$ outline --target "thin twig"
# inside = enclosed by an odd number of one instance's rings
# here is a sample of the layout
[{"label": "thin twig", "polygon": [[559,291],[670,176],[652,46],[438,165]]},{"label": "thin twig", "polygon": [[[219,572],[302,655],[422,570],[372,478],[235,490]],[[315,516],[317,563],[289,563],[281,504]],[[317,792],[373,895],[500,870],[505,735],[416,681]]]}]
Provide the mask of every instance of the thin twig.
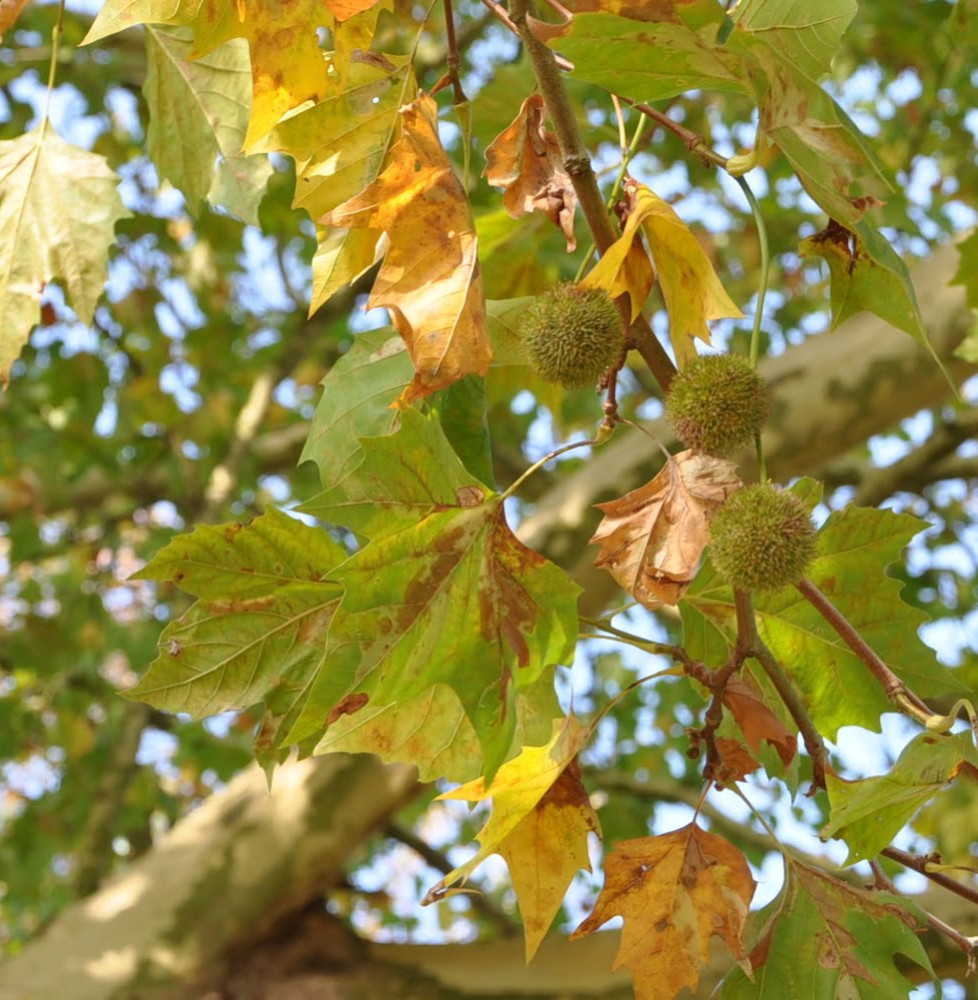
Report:
[{"label": "thin twig", "polygon": [[[509,30],[517,37],[519,37],[519,30],[503,7],[494,0],[481,0],[484,6]],[[561,56],[555,54],[554,58],[556,63],[562,70],[573,70],[573,63]]]},{"label": "thin twig", "polygon": [[856,629],[813,582],[803,578],[794,585],[867,667],[884,689],[886,696],[908,714],[923,723],[936,714],[900,680],[865,641]]},{"label": "thin twig", "polygon": [[811,787],[807,794],[812,797],[818,791],[825,788],[825,774],[828,761],[828,754],[821,736],[811,719],[798,691],[786,675],[765,643],[758,636],[752,650],[752,657],[758,661],[786,707],[802,735],[805,747],[812,761],[813,771]]},{"label": "thin twig", "polygon": [[958,881],[939,871],[934,871],[927,869],[930,864],[939,863],[939,855],[916,855],[891,846],[883,849],[880,854],[924,876],[936,884],[978,905],[978,889]]},{"label": "thin twig", "polygon": [[703,137],[670,118],[664,113],[645,103],[637,102],[621,95],[616,95],[620,101],[632,107],[675,134],[680,138],[689,150],[697,155],[706,162],[723,168],[727,166],[728,159],[717,153],[707,144]]}]

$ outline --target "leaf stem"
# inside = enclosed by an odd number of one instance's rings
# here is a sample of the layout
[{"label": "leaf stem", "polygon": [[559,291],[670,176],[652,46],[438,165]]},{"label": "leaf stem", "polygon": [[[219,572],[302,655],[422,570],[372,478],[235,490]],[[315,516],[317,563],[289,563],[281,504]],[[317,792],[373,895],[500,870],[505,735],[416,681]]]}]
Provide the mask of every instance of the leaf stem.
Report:
[{"label": "leaf stem", "polygon": [[589,440],[574,442],[563,446],[549,453],[526,469],[499,497],[503,501],[511,497],[529,477],[552,460],[574,449],[589,446],[598,446],[606,440],[607,434]]},{"label": "leaf stem", "polygon": [[667,656],[684,664],[690,659],[682,647],[648,640],[613,626],[609,621],[603,619],[597,620],[580,616],[580,621],[597,632],[603,632],[628,644],[652,654]]},{"label": "leaf stem", "polygon": [[62,34],[65,9],[65,0],[60,0],[58,16],[52,31],[52,42],[45,107],[38,138],[38,145],[44,142],[49,121],[51,105],[56,77],[60,42]]},{"label": "leaf stem", "polygon": [[758,203],[745,177],[739,176],[734,178],[742,190],[752,211],[757,229],[760,254],[760,281],[757,293],[754,320],[751,337],[749,358],[751,366],[756,368],[760,351],[760,337],[763,312],[769,279],[770,253],[765,223]]},{"label": "leaf stem", "polygon": [[925,726],[936,714],[915,694],[906,686],[865,641],[856,629],[811,580],[803,579],[794,584],[800,593],[811,603],[823,618],[866,666],[883,687],[887,697],[896,704],[906,713]]}]

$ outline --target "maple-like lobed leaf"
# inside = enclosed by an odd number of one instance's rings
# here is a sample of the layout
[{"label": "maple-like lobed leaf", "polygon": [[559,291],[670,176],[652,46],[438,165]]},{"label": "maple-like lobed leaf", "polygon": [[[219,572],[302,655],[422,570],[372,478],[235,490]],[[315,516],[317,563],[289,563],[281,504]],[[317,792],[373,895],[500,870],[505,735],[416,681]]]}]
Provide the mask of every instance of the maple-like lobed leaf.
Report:
[{"label": "maple-like lobed leaf", "polygon": [[113,243],[115,223],[129,215],[117,191],[118,179],[103,157],[64,142],[51,126],[44,123],[13,140],[0,142],[0,305],[3,321],[0,325],[0,386],[6,384],[12,364],[41,315],[41,295],[46,284],[59,279],[63,283],[68,302],[83,323],[90,323],[107,278],[108,252]]},{"label": "maple-like lobed leaf", "polygon": [[827,774],[827,788],[830,804],[830,821],[821,832],[821,836],[842,839],[849,847],[848,864],[873,858],[891,842],[919,809],[959,776],[974,781],[978,776],[978,755],[970,731],[951,735],[920,733],[904,748],[895,764],[885,774],[856,781],[848,781],[832,773]]},{"label": "maple-like lobed leaf", "polygon": [[725,707],[729,709],[741,730],[748,745],[756,754],[764,741],[773,746],[785,767],[789,765],[797,753],[797,734],[789,731],[781,721],[763,702],[758,692],[743,678],[732,675],[725,686],[722,700]]},{"label": "maple-like lobed leaf", "polygon": [[696,991],[701,970],[708,962],[711,935],[720,937],[738,960],[743,960],[742,937],[755,884],[745,858],[732,844],[692,824],[667,834],[619,842],[605,860],[605,885],[592,911],[572,935],[577,937],[593,932],[616,915],[625,918],[620,944],[613,968],[627,967],[633,976],[637,1000],[672,1000],[684,987]]},{"label": "maple-like lobed leaf", "polygon": [[934,978],[933,968],[917,933],[924,922],[911,901],[854,887],[785,855],[786,875],[781,894],[760,915],[768,917],[750,953],[751,978],[743,968],[735,968],[722,982],[716,994],[718,1000],[783,1000],[787,997],[851,998],[855,1000],[887,1000],[908,995],[912,987],[895,961],[898,955],[907,957]]},{"label": "maple-like lobed leaf", "polygon": [[[680,365],[696,356],[694,338],[710,344],[710,334],[707,321],[723,318],[741,318],[743,314],[727,295],[702,247],[690,230],[670,206],[645,186],[629,179],[624,186],[628,213],[621,237],[609,248],[582,283],[586,287],[602,287],[613,297],[627,291],[631,300],[633,322],[640,311],[651,287],[650,275],[657,274],[670,321],[670,339]],[[656,268],[644,267],[637,262],[642,254],[639,232],[645,236]]]},{"label": "maple-like lobed leaf", "polygon": [[136,24],[161,24],[190,27],[194,32],[194,45],[189,57],[195,59],[209,55],[230,39],[243,38],[249,42],[253,82],[251,112],[243,146],[248,147],[262,137],[289,111],[308,101],[318,102],[328,95],[327,65],[317,37],[318,28],[333,26],[328,6],[318,0],[161,0],[105,0],[83,43],[89,44]]},{"label": "maple-like lobed leaf", "polygon": [[545,104],[541,94],[533,94],[523,102],[518,116],[485,150],[486,165],[484,173],[489,184],[504,189],[503,204],[511,218],[519,218],[534,211],[542,211],[565,235],[567,253],[575,252],[574,219],[577,197],[569,176],[563,166],[563,159],[556,135],[545,127]]},{"label": "maple-like lobed leaf", "polygon": [[341,523],[371,540],[331,576],[346,592],[329,630],[329,670],[316,678],[305,706],[287,741],[301,741],[321,732],[336,703],[357,693],[369,696],[357,708],[370,711],[417,696],[434,684],[444,684],[455,692],[480,741],[487,775],[494,773],[510,751],[517,724],[516,697],[573,655],[577,637],[576,586],[559,568],[520,543],[506,524],[502,499],[474,480],[452,449],[438,420],[408,408],[400,412],[400,427],[394,435],[361,439],[363,461],[334,488],[305,505],[321,517]]},{"label": "maple-like lobed leaf", "polygon": [[377,180],[357,195],[335,208],[321,221],[329,225],[383,230],[390,242],[367,306],[389,309],[396,329],[404,338],[415,369],[415,377],[397,402],[404,406],[470,374],[486,375],[492,356],[486,328],[485,303],[477,256],[477,242],[465,193],[437,136],[437,104],[425,95],[401,109],[402,135],[392,150],[389,163]]},{"label": "maple-like lobed leaf", "polygon": [[243,156],[241,149],[248,122],[251,100],[251,69],[247,46],[243,39],[235,39],[206,56],[191,62],[192,37],[188,29],[146,26],[147,73],[143,91],[151,115],[146,139],[149,153],[161,178],[169,181],[185,194],[189,211],[196,212],[202,200],[222,206],[248,223],[258,225],[257,210],[273,168],[265,156]]},{"label": "maple-like lobed leaf", "polygon": [[499,844],[499,852],[507,863],[519,905],[524,929],[527,963],[532,960],[558,912],[571,881],[579,870],[591,871],[588,850],[588,833],[600,834],[600,824],[581,779],[580,769],[575,758],[568,765],[533,808]]},{"label": "maple-like lobed leaf", "polygon": [[[481,776],[438,797],[471,802],[492,800],[492,810],[488,821],[477,836],[481,848],[472,858],[448,874],[427,893],[424,901],[426,905],[444,897],[453,885],[465,881],[489,855],[503,851],[503,845],[556,785],[587,739],[588,732],[573,715],[553,721],[551,738],[544,745],[523,747],[518,755],[502,764],[491,778]],[[572,775],[554,794],[552,804],[560,818],[548,817],[574,844],[573,857],[581,858],[579,836],[596,827],[596,821],[578,777],[576,783]],[[552,905],[557,883],[545,886],[532,880],[529,872],[521,870],[517,877],[525,891],[526,904],[532,916],[533,928],[527,932],[528,959],[532,956],[556,912]],[[535,841],[535,820],[518,835],[516,844]],[[541,850],[543,844],[529,844],[532,851]],[[552,909],[544,927],[545,913]]]},{"label": "maple-like lobed leaf", "polygon": [[652,611],[663,604],[676,605],[694,578],[709,537],[709,521],[727,497],[741,485],[734,462],[693,451],[684,451],[669,459],[651,482],[619,499],[597,505],[605,515],[590,541],[601,549],[594,564],[607,570],[627,592]]},{"label": "maple-like lobed leaf", "polygon": [[310,679],[323,667],[328,627],[341,598],[341,588],[326,577],[346,559],[346,552],[321,529],[309,527],[282,513],[271,509],[247,525],[198,526],[193,532],[176,538],[133,578],[173,582],[199,598],[186,614],[163,629],[159,655],[128,696],[171,712],[186,712],[198,718],[228,710],[248,708],[264,700],[269,703],[260,738],[268,741],[268,730],[279,736],[271,742],[276,746],[305,699]]}]

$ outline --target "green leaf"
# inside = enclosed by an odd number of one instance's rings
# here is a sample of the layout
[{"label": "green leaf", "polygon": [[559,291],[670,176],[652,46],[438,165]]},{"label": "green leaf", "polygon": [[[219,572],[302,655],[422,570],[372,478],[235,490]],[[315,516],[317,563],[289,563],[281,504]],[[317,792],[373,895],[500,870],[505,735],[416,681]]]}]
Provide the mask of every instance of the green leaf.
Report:
[{"label": "green leaf", "polygon": [[[329,634],[329,671],[322,671],[288,740],[303,740],[340,715],[412,699],[436,683],[454,690],[479,739],[490,777],[508,753],[516,727],[515,694],[535,683],[553,665],[571,660],[577,637],[576,585],[557,567],[522,545],[506,526],[501,495],[492,495],[464,471],[436,420],[406,409],[397,435],[363,440],[364,461],[341,486],[352,499],[338,508],[344,518],[374,532],[373,539],[332,576],[346,592]],[[385,504],[397,516],[373,519],[366,507],[372,502]],[[386,492],[377,497],[377,470],[386,469]],[[392,455],[400,466],[393,477]]]},{"label": "green leaf", "polygon": [[844,840],[849,847],[848,864],[875,857],[911,819],[918,809],[928,802],[962,771],[973,779],[978,777],[978,757],[970,730],[955,735],[919,734],[905,747],[898,760],[886,774],[857,781],[847,781],[831,773],[827,775],[827,788],[831,807],[830,821],[820,835]]},{"label": "green leaf", "polygon": [[716,42],[717,33],[725,19],[723,9],[712,0],[694,0],[670,11],[670,18],[660,21],[637,21],[610,13],[583,13],[575,15],[567,26],[559,29],[546,43],[574,62],[573,75],[638,101],[654,101],[673,97],[693,89],[748,92],[740,74],[740,60]]},{"label": "green leaf", "polygon": [[802,242],[799,251],[802,256],[820,256],[827,262],[831,278],[832,330],[852,315],[865,311],[869,311],[914,337],[925,347],[945,374],[944,366],[927,337],[912,281],[906,265],[885,238],[864,220],[854,225],[852,232],[831,220],[826,229]]},{"label": "green leaf", "polygon": [[470,473],[483,483],[491,486],[495,484],[488,424],[485,378],[475,375],[470,375],[433,394],[429,402],[430,408],[437,415],[448,440],[454,450]]},{"label": "green leaf", "polygon": [[191,62],[188,57],[194,45],[190,30],[146,26],[145,33],[147,49],[147,74],[143,92],[151,115],[147,135],[148,149],[160,176],[185,193],[190,211],[195,213],[202,199],[222,206],[245,221],[258,225],[257,210],[273,168],[265,156],[244,156],[240,152],[247,127],[251,100],[251,70],[247,42],[236,38],[207,55]]},{"label": "green leaf", "polygon": [[348,528],[367,538],[391,534],[415,524],[433,513],[459,504],[470,495],[484,496],[487,490],[475,481],[456,454],[442,429],[413,409],[401,412],[401,433],[361,438],[362,460],[353,473],[340,480],[332,489],[323,492],[301,506],[303,512]]},{"label": "green leaf", "polygon": [[978,309],[978,231],[976,231],[960,242],[957,247],[959,255],[959,266],[950,283],[954,285],[961,285],[965,287],[967,305],[973,309]]},{"label": "green leaf", "polygon": [[838,50],[843,35],[858,10],[856,0],[821,0],[817,5],[801,0],[746,0],[736,6],[731,15],[739,31],[749,32],[812,79],[816,79],[829,70],[831,59]]},{"label": "green leaf", "polygon": [[402,339],[388,328],[358,335],[351,348],[333,367],[322,381],[323,393],[312,420],[310,431],[299,461],[312,461],[318,466],[323,487],[328,490],[351,472],[360,463],[362,452],[358,437],[391,433],[397,425],[398,411],[389,408],[413,377],[413,368]]},{"label": "green leaf", "polygon": [[279,707],[273,718],[279,722],[303,703],[308,681],[322,665],[326,648],[326,631],[341,597],[340,586],[326,578],[346,559],[346,552],[321,529],[311,528],[281,512],[270,510],[247,525],[198,526],[192,533],[177,537],[133,578],[173,582],[199,598],[184,616],[166,627],[160,639],[160,654],[128,696],[172,712],[186,712],[197,718],[228,710],[245,708],[275,697]]},{"label": "green leaf", "polygon": [[786,856],[786,881],[781,894],[758,915],[766,921],[748,959],[753,967],[753,982],[739,966],[724,979],[715,995],[721,1000],[783,1000],[788,997],[821,1000],[889,1000],[908,995],[911,985],[893,959],[904,955],[934,978],[931,962],[916,932],[924,924],[913,905],[897,897],[855,888]]},{"label": "green leaf", "polygon": [[116,189],[118,179],[104,158],[64,142],[51,127],[43,124],[13,140],[0,142],[0,380],[5,385],[12,364],[41,315],[40,297],[46,283],[59,279],[65,287],[67,300],[83,323],[90,323],[107,278],[108,250],[113,243],[115,222],[129,216]]},{"label": "green leaf", "polygon": [[[900,600],[901,583],[885,575],[886,567],[898,559],[904,546],[926,525],[915,517],[876,509],[849,507],[832,513],[819,533],[818,554],[808,575],[896,674],[922,697],[967,691],[919,638],[916,631],[928,616]],[[842,725],[859,725],[879,732],[881,714],[892,709],[881,686],[833,629],[793,587],[754,596],[759,633],[803,694],[816,727],[831,740]],[[689,654],[715,666],[723,661],[736,636],[732,593],[710,569],[703,568],[684,600],[683,619],[689,630],[685,642]],[[812,496],[812,480],[803,480],[794,489]]]},{"label": "green leaf", "polygon": [[873,151],[862,134],[846,113],[822,88],[789,62],[755,39],[749,37],[743,47],[746,71],[760,112],[760,125],[767,137],[780,148],[792,165],[806,191],[830,217],[854,229],[869,207],[884,200],[891,188]]},{"label": "green leaf", "polygon": [[[344,715],[333,721],[315,749],[316,754],[332,752],[375,753],[386,763],[400,761],[417,766],[420,781],[428,782],[443,778],[455,782],[471,781],[482,772],[482,754],[479,740],[456,694],[445,684],[434,684],[412,699],[377,708],[369,705],[352,715]],[[552,730],[552,722],[562,714],[554,690],[552,671],[545,671],[537,682],[518,692],[516,698],[517,725],[512,747],[507,754],[507,759],[524,747],[545,743]]]},{"label": "green leaf", "polygon": [[527,365],[529,361],[519,333],[519,321],[529,304],[534,301],[534,296],[524,296],[518,298],[499,300],[486,300],[487,326],[493,350],[493,366]]}]

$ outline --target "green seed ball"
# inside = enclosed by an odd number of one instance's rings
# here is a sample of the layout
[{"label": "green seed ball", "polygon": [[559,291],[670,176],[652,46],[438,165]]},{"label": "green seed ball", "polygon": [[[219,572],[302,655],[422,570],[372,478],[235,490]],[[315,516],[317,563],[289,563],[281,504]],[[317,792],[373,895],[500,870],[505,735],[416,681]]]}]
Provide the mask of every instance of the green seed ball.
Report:
[{"label": "green seed ball", "polygon": [[770,402],[765,382],[744,358],[724,354],[702,355],[683,366],[673,380],[666,398],[666,410],[679,440],[688,448],[725,457],[751,441],[763,425],[768,413]]},{"label": "green seed ball", "polygon": [[531,365],[543,378],[569,389],[583,388],[595,384],[600,377],[617,359],[624,342],[621,318],[614,303],[603,290],[581,288],[571,282],[555,286],[537,298],[524,312],[520,321],[520,333]]},{"label": "green seed ball", "polygon": [[775,590],[796,582],[806,574],[816,552],[816,530],[802,501],[796,495],[769,484],[754,484],[735,492],[717,512],[711,522],[710,556],[719,575],[735,587],[750,592]]}]

